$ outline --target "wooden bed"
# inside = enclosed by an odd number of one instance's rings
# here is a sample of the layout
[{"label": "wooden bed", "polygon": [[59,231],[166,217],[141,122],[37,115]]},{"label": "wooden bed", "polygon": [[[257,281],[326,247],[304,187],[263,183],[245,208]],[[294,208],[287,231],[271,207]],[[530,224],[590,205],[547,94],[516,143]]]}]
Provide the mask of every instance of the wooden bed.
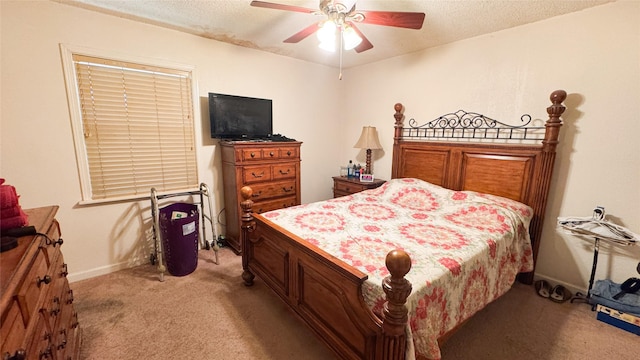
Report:
[{"label": "wooden bed", "polygon": [[[386,266],[390,275],[383,280],[382,285],[387,301],[382,314],[377,315],[365,303],[361,290],[367,275],[272,222],[261,215],[252,213],[251,189],[246,187],[242,189],[243,226],[242,249],[243,280],[247,286],[252,285],[256,276],[277,293],[338,357],[344,359],[405,359],[407,347],[407,310],[405,303],[413,287],[404,276],[411,270],[411,259],[403,250],[391,249],[386,258]],[[524,114],[525,126],[509,126],[482,115],[460,111],[442,116],[421,126],[411,118],[408,128],[404,126],[403,105],[394,105],[395,116],[392,178],[416,178],[454,190],[467,190],[496,195],[524,203],[534,209],[529,229],[534,263],[537,256],[554,161],[566,93],[559,89],[550,95],[552,105],[547,108],[548,118],[543,127],[528,126],[532,117]],[[533,272],[519,274],[519,281],[530,284],[533,279]]]}]

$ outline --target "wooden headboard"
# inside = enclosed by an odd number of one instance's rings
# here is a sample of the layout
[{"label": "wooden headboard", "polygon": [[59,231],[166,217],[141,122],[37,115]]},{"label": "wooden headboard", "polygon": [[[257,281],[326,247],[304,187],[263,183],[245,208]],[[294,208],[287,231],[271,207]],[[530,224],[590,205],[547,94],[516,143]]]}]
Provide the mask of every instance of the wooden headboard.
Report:
[{"label": "wooden headboard", "polygon": [[[566,108],[562,104],[566,97],[566,91],[556,90],[550,96],[552,105],[546,109],[549,117],[543,127],[529,126],[532,117],[523,114],[526,125],[511,126],[480,114],[460,111],[442,116],[419,126],[413,118],[404,126],[403,104],[395,104],[395,124],[392,171],[392,178],[418,178],[450,189],[482,192],[509,198],[531,206],[534,212],[530,227],[535,267],[539,247],[545,210],[552,176],[559,130],[562,125],[560,118]],[[533,280],[533,272],[520,275],[521,282],[530,284]]]}]

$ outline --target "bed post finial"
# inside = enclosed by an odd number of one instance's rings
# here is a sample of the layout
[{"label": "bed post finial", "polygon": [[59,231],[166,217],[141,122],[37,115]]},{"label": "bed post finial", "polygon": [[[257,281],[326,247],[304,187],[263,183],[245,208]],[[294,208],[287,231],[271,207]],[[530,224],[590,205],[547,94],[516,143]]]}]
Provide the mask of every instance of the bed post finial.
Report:
[{"label": "bed post finial", "polygon": [[394,113],[395,122],[394,129],[395,127],[394,138],[394,142],[396,142],[401,138],[401,134],[403,125],[403,106],[401,103],[397,103],[394,105],[395,115]]},{"label": "bed post finial", "polygon": [[552,105],[547,108],[547,111],[549,118],[545,124],[546,129],[544,141],[542,141],[543,145],[543,151],[548,152],[555,152],[555,148],[558,143],[559,128],[563,125],[560,117],[564,112],[566,108],[561,104],[566,99],[567,93],[563,90],[557,90],[551,93],[550,98]]},{"label": "bed post finial", "polygon": [[412,285],[404,276],[408,273],[411,268],[411,260],[408,254],[404,250],[397,249],[389,252],[386,257],[385,264],[389,271],[390,275],[384,278],[382,282],[383,289],[386,295],[387,301],[384,308],[385,321],[383,326],[386,333],[393,335],[404,334],[408,311],[405,305],[406,300],[412,289]]}]

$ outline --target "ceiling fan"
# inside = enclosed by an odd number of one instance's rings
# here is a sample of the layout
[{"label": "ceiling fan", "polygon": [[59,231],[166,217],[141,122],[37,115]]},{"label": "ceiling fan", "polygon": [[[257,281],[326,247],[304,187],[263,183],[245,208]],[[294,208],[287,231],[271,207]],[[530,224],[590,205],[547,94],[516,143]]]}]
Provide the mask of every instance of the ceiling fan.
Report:
[{"label": "ceiling fan", "polygon": [[[333,0],[320,0],[319,10],[296,6],[259,1],[251,1],[250,6],[320,15],[324,15],[325,19],[319,22],[314,23],[283,41],[287,43],[296,43],[317,32],[321,48],[333,51],[335,47],[336,37],[341,43],[340,49],[344,48],[348,50],[353,49],[358,53],[371,49],[373,45],[355,25],[357,23],[388,26],[412,29],[421,29],[425,18],[425,13],[411,12],[381,11],[356,10],[355,0],[350,9],[341,2]],[[336,34],[341,34],[338,38]]]}]

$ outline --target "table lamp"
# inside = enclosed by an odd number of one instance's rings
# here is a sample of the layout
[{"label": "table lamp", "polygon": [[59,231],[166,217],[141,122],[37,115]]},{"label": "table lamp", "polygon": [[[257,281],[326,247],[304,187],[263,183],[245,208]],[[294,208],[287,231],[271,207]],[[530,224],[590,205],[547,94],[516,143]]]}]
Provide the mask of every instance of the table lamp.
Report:
[{"label": "table lamp", "polygon": [[375,127],[369,126],[363,126],[362,132],[358,141],[354,146],[354,148],[366,149],[366,163],[365,174],[371,174],[371,156],[372,150],[377,149],[383,149],[379,141],[377,131]]}]

